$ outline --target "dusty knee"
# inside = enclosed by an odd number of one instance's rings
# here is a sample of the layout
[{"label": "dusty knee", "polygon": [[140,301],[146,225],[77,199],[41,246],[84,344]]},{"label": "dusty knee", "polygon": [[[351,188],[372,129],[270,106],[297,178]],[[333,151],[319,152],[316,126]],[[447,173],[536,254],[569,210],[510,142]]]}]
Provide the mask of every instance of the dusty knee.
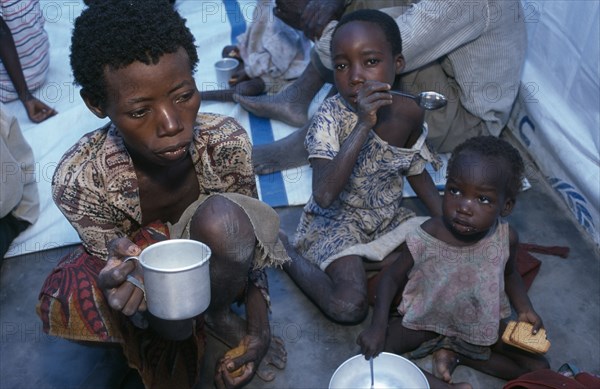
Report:
[{"label": "dusty knee", "polygon": [[356,324],[361,322],[366,318],[368,311],[368,303],[366,294],[356,292],[352,293],[344,293],[342,297],[335,294],[331,297],[330,304],[330,313],[331,318],[340,323],[347,324]]},{"label": "dusty knee", "polygon": [[253,227],[245,211],[236,204],[229,200],[221,196],[212,196],[199,206],[191,220],[190,227],[190,237],[205,243],[211,248],[213,255],[240,258],[246,258],[252,253],[256,240]]}]

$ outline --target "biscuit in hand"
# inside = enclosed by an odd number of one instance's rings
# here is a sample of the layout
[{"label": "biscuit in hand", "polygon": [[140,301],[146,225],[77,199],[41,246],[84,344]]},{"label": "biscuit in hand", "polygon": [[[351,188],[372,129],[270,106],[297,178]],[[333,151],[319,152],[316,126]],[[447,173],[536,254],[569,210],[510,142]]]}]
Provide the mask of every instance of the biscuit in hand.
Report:
[{"label": "biscuit in hand", "polygon": [[[224,359],[231,359],[236,358],[246,353],[246,348],[245,344],[240,344],[238,347],[231,349],[225,353],[224,357],[226,358]],[[228,374],[232,377],[238,377],[242,375],[244,366],[243,365]]]},{"label": "biscuit in hand", "polygon": [[503,342],[510,345],[532,353],[542,354],[548,351],[550,344],[546,337],[546,332],[544,328],[539,329],[536,334],[532,334],[533,325],[527,322],[522,322],[510,321],[505,330],[502,337]]}]

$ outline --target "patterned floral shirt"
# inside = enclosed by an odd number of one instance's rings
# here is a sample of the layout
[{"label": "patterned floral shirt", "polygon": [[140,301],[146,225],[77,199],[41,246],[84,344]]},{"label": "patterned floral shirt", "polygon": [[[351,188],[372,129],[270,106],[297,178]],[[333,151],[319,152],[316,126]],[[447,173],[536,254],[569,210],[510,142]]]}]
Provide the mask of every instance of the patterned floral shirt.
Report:
[{"label": "patterned floral shirt", "polygon": [[[84,136],[67,151],[59,163],[54,175],[52,184],[53,200],[79,234],[87,252],[107,260],[107,244],[116,237],[132,237],[142,228],[142,213],[137,179],[131,159],[126,149],[121,136],[114,125],[111,123]],[[257,198],[256,186],[251,159],[251,143],[245,130],[232,118],[215,114],[199,113],[190,154],[195,168],[201,194],[233,192]]]}]

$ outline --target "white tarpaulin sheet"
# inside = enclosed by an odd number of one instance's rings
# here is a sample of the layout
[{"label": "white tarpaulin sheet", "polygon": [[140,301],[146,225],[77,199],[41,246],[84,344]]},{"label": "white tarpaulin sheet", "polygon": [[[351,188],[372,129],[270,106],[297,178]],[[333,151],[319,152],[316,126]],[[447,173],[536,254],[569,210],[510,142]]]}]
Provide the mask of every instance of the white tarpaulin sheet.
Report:
[{"label": "white tarpaulin sheet", "polygon": [[509,126],[533,157],[545,177],[564,200],[582,227],[596,242],[600,243],[599,231],[600,225],[600,155],[599,151],[600,133],[600,2],[596,1],[523,1],[528,35],[528,48],[519,97],[514,107]]},{"label": "white tarpaulin sheet", "polygon": [[[70,40],[73,22],[85,7],[82,1],[60,1],[40,0],[40,9],[45,19],[45,25],[50,41],[50,68],[46,84],[33,94],[59,111],[57,115],[37,125],[29,121],[20,102],[16,101],[7,104],[8,109],[17,117],[26,139],[32,147],[36,163],[36,174],[40,196],[41,215],[38,221],[19,236],[13,243],[6,256],[11,257],[50,249],[80,242],[79,237],[51,200],[51,179],[57,164],[64,152],[84,134],[101,126],[106,122],[95,117],[85,106],[79,95],[79,88],[74,86],[69,64]],[[188,26],[196,38],[200,60],[195,76],[199,90],[212,90],[218,88],[212,63],[220,58],[223,47],[236,42],[236,37],[245,31],[257,7],[256,0],[176,0],[175,7],[186,20]],[[257,184],[261,200],[274,207],[306,204],[311,192],[312,171],[307,165],[302,167],[257,177]],[[248,132],[254,144],[261,144],[282,138],[297,129],[278,121],[263,119],[247,113],[236,103],[202,102],[200,110],[228,115],[236,118]],[[313,102],[310,111],[314,112],[330,86],[326,85]],[[445,179],[443,172],[436,172],[433,177],[441,190]],[[405,196],[414,196],[414,192],[408,187]]]},{"label": "white tarpaulin sheet", "polygon": [[[529,32],[530,51],[525,69],[520,100],[512,121],[512,127],[537,160],[546,175],[571,206],[583,226],[598,240],[598,130],[599,116],[598,53],[598,3],[594,1],[539,1],[523,3]],[[30,123],[19,101],[6,105],[18,119],[25,137],[32,147],[36,162],[36,173],[41,203],[41,218],[14,241],[6,257],[31,253],[79,242],[78,236],[51,200],[50,185],[55,167],[64,152],[84,134],[106,123],[89,112],[79,96],[79,88],[73,85],[69,62],[70,36],[74,20],[85,7],[82,1],[59,1],[41,0],[40,4],[51,43],[50,68],[47,83],[34,94],[56,109],[60,114],[40,124]],[[200,90],[214,89],[217,85],[212,63],[219,58],[223,47],[234,42],[237,35],[244,31],[256,7],[255,0],[177,0],[175,6],[186,19],[199,47],[200,62],[196,76]],[[260,199],[275,207],[304,204],[310,195],[312,177],[310,168],[303,167],[256,178]],[[249,114],[234,103],[202,102],[201,110],[229,115],[236,118],[248,131],[254,143],[264,143],[284,137],[296,129],[280,122],[262,119]],[[443,172],[433,173],[436,183],[442,186],[445,178]],[[318,101],[326,93],[320,93],[313,105],[313,111]],[[407,196],[413,192],[407,187]]]}]

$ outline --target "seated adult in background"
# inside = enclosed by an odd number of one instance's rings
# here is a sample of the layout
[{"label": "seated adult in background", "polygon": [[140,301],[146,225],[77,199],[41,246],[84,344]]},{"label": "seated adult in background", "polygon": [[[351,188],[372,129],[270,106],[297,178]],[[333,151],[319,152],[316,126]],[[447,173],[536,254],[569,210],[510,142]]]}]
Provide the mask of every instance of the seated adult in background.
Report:
[{"label": "seated adult in background", "polygon": [[[223,358],[215,368],[216,387],[239,387],[249,382],[256,373],[268,380],[275,377],[265,364],[273,358],[278,367],[284,367],[286,356],[282,340],[272,341],[269,326],[269,296],[265,267],[284,263],[288,258],[278,238],[279,219],[274,210],[258,200],[251,162],[251,145],[245,130],[232,118],[208,113],[199,113],[200,97],[193,75],[199,60],[192,35],[181,16],[165,0],[106,0],[91,3],[76,20],[72,36],[70,61],[76,83],[81,86],[81,97],[94,116],[111,119],[108,124],[86,135],[67,151],[57,166],[52,184],[53,200],[78,233],[83,245],[62,259],[43,285],[37,310],[47,333],[79,341],[120,342],[129,364],[138,370],[146,387],[188,388],[196,386],[201,378],[205,343],[204,323],[220,339],[231,347],[239,346],[246,351],[235,358]],[[211,302],[206,312],[192,319],[173,321],[159,319],[147,311],[144,293],[136,284],[143,283],[143,275],[138,261],[124,261],[125,257],[139,254],[143,248],[158,241],[175,238],[199,240],[210,247]],[[245,305],[245,319],[232,312],[231,305],[235,302]],[[240,367],[242,375],[231,374]]]},{"label": "seated adult in background", "polygon": [[35,163],[33,153],[31,148],[24,138],[16,118],[8,112],[5,106],[0,102],[0,163],[2,174],[2,182],[0,186],[0,262],[7,252],[13,240],[29,226],[35,222],[39,215],[39,198],[35,173]]},{"label": "seated adult in background", "polygon": [[[499,135],[506,123],[518,91],[526,47],[526,33],[520,0],[478,0],[466,3],[458,0],[423,0],[408,7],[395,7],[381,9],[395,18],[403,37],[406,66],[401,82],[403,90],[413,93],[429,90],[440,92],[448,98],[449,104],[443,109],[426,112],[425,120],[429,127],[428,140],[438,152],[448,152],[467,138],[478,135]],[[311,55],[311,64],[295,82],[277,95],[249,97],[234,95],[234,99],[249,111],[259,116],[270,117],[302,128],[289,136],[273,143],[256,147],[254,151],[255,168],[258,174],[307,164],[303,142],[307,129],[307,109],[315,94],[328,79],[332,67],[329,55],[330,34],[338,21],[332,20],[322,31],[320,36]],[[329,1],[322,4],[337,4],[343,8],[343,1]]]},{"label": "seated adult in background", "polygon": [[25,108],[28,116],[32,122],[39,123],[58,113],[34,96],[31,91],[38,89],[45,81],[49,66],[49,45],[48,36],[44,28],[44,18],[37,0],[27,2],[11,1],[0,1],[0,102],[7,102],[19,99]]},{"label": "seated adult in background", "polygon": [[[301,74],[309,63],[310,42],[303,34],[273,15],[276,0],[258,0],[250,22],[245,32],[237,37],[237,45],[229,45],[224,48],[222,54],[222,58],[236,58],[240,64],[229,81],[229,88],[201,91],[202,100],[212,100],[233,102],[233,94],[250,95],[258,95],[262,93],[275,93],[287,86]],[[303,7],[310,0],[294,0],[294,9],[299,20]]]}]

